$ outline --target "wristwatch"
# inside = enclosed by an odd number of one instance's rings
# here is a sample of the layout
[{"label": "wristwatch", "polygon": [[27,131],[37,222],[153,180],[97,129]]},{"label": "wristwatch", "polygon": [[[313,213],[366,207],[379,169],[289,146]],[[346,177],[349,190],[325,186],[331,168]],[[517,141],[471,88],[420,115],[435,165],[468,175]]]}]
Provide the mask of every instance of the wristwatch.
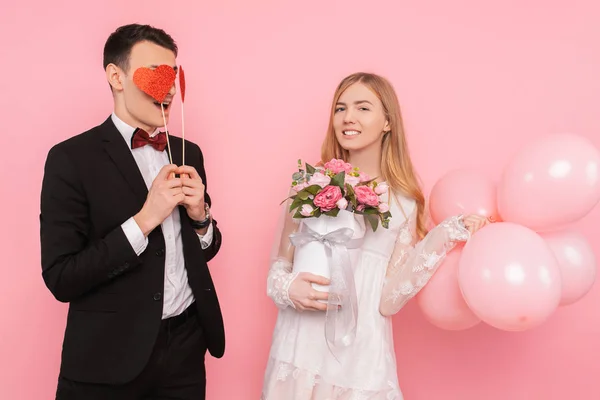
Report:
[{"label": "wristwatch", "polygon": [[192,227],[196,230],[207,228],[210,225],[211,221],[210,209],[208,205],[208,204],[205,203],[205,214],[206,214],[205,218],[201,221],[197,221],[192,219],[191,222]]}]

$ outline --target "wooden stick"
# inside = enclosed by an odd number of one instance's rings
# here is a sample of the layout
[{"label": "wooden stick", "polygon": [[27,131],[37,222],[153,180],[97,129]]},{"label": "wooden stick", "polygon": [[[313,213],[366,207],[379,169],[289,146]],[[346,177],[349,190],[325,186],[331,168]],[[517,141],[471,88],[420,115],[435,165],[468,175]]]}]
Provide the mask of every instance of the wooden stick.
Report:
[{"label": "wooden stick", "polygon": [[182,101],[181,105],[182,119],[182,165],[185,165],[185,142],[184,123],[184,104]]}]

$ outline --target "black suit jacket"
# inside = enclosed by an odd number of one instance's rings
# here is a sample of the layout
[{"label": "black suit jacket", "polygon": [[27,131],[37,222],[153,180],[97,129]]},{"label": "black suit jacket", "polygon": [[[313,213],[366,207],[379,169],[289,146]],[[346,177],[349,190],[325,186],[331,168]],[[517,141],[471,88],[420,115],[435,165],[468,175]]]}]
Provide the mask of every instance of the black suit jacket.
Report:
[{"label": "black suit jacket", "polygon": [[[76,381],[115,384],[128,382],[140,373],[150,357],[161,322],[163,303],[165,256],[165,243],[160,226],[149,234],[147,248],[139,257],[135,254],[120,225],[139,211],[145,202],[148,191],[128,145],[109,117],[104,123],[54,146],[49,152],[46,163],[41,194],[41,251],[42,273],[45,283],[57,300],[70,303],[62,352],[61,375]],[[217,254],[221,245],[221,233],[213,220],[214,235],[211,246],[203,250],[184,208],[179,206],[185,265],[209,352],[218,359],[224,354],[225,338],[221,310],[207,263]],[[186,141],[186,164],[194,167],[207,185],[202,153],[197,145]],[[182,165],[182,138],[169,136],[174,164]],[[206,203],[211,204],[210,196],[206,193]]]}]

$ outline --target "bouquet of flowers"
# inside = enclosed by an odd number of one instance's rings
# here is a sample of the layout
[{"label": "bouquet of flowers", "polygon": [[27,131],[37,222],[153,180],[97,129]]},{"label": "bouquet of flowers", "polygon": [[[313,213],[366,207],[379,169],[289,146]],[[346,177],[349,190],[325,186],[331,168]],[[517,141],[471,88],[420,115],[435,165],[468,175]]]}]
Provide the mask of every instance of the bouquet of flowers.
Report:
[{"label": "bouquet of flowers", "polygon": [[295,193],[283,201],[292,200],[289,210],[294,218],[303,219],[300,230],[289,237],[295,247],[293,268],[295,272],[308,272],[328,278],[332,282],[329,287],[313,284],[316,290],[330,292],[330,302],[340,303],[342,297],[349,301],[353,296],[353,280],[347,250],[360,247],[366,230],[365,220],[369,222],[374,232],[380,223],[384,228],[388,228],[391,215],[388,204],[379,198],[389,190],[385,183],[378,183],[348,163],[338,159],[333,159],[320,167],[314,167],[308,164],[303,168],[301,159],[298,163],[298,171],[292,175],[292,188]]},{"label": "bouquet of flowers", "polygon": [[293,200],[289,211],[294,213],[293,218],[318,218],[323,215],[337,218],[341,210],[365,216],[371,227],[375,232],[380,222],[384,228],[388,228],[391,215],[389,211],[389,205],[381,200],[380,195],[387,193],[389,186],[385,183],[378,183],[348,163],[338,159],[332,159],[321,167],[314,167],[307,163],[303,169],[302,161],[298,159],[298,171],[292,175],[292,187],[296,194],[288,198]]},{"label": "bouquet of flowers", "polygon": [[348,249],[355,249],[360,247],[366,231],[365,220],[369,222],[373,231],[377,230],[379,224],[388,229],[391,216],[388,204],[379,197],[388,191],[388,186],[384,183],[378,183],[348,163],[338,159],[332,159],[321,167],[314,167],[308,164],[303,168],[302,161],[298,159],[298,171],[292,175],[292,188],[295,193],[284,201],[292,200],[289,210],[295,218],[302,219],[299,231],[290,235],[290,241],[295,246],[293,268],[294,272],[309,272],[330,279],[330,285],[326,286],[312,284],[315,289],[328,293],[325,333],[328,344],[335,346],[341,345],[345,346],[352,342],[355,334],[358,309],[354,277]]}]

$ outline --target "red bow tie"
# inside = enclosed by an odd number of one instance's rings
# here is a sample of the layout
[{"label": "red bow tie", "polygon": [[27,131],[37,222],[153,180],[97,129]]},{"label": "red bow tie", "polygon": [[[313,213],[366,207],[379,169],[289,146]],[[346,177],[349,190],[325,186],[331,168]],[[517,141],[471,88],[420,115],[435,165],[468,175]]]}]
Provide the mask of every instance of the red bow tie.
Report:
[{"label": "red bow tie", "polygon": [[145,131],[137,127],[132,137],[132,141],[131,145],[132,149],[145,146],[146,145],[150,145],[159,151],[163,151],[167,145],[167,141],[165,132],[160,132],[156,135],[152,137]]}]

